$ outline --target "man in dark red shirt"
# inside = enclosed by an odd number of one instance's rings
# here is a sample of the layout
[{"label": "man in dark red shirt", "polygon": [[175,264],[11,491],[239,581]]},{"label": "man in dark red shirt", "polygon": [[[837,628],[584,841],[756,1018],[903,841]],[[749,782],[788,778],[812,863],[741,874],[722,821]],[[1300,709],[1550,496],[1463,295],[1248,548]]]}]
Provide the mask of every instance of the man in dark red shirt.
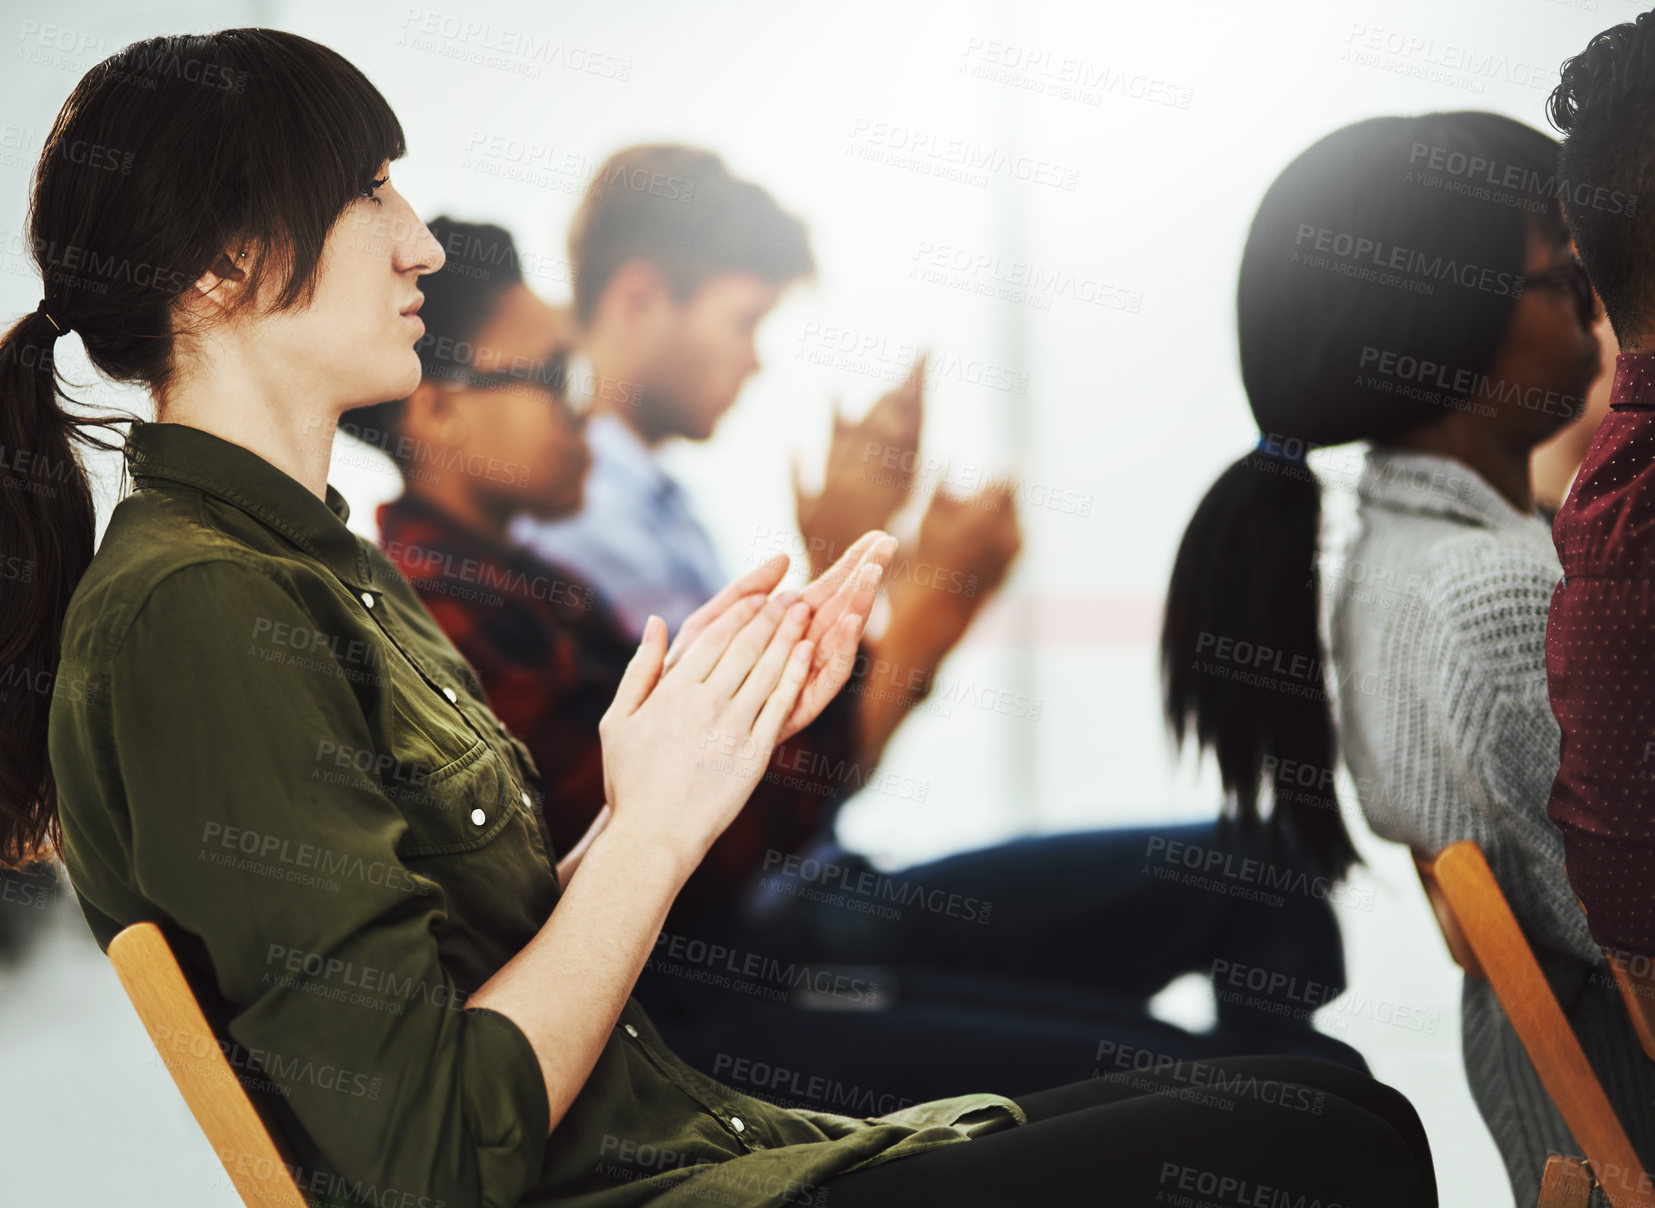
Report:
[{"label": "man in dark red shirt", "polygon": [[[1655,59],[1655,15],[1645,13],[1594,38],[1584,52],[1567,61],[1548,107],[1553,122],[1565,135],[1558,174],[1564,209],[1578,251],[1623,350],[1617,361],[1610,408],[1554,521],[1554,540],[1565,575],[1553,593],[1546,642],[1549,694],[1562,733],[1560,765],[1547,810],[1563,835],[1569,880],[1584,906],[1593,938],[1610,950],[1655,955],[1655,695],[1655,234],[1642,211],[1655,187],[1655,78],[1646,65]],[[1593,307],[1590,291],[1583,288],[1582,307]]]}]

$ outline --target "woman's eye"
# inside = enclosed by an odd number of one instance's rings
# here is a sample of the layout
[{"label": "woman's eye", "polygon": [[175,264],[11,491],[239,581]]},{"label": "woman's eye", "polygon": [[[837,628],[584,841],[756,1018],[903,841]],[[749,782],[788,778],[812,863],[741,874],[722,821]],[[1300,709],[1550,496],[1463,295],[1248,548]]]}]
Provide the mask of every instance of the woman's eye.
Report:
[{"label": "woman's eye", "polygon": [[371,200],[377,205],[383,205],[383,201],[374,195],[374,190],[388,182],[388,177],[372,180],[364,186],[361,195]]}]

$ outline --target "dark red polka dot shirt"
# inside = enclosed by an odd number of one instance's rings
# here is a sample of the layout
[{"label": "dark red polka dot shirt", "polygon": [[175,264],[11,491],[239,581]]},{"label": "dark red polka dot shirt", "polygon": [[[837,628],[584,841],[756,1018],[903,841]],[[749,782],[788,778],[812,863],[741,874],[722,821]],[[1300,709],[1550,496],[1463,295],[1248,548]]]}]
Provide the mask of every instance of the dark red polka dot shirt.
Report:
[{"label": "dark red polka dot shirt", "polygon": [[1547,812],[1563,834],[1569,880],[1585,907],[1593,937],[1606,947],[1655,954],[1655,352],[1619,356],[1610,408],[1554,521],[1553,537],[1564,572],[1549,607],[1546,654],[1550,703],[1562,730],[1559,768]]}]

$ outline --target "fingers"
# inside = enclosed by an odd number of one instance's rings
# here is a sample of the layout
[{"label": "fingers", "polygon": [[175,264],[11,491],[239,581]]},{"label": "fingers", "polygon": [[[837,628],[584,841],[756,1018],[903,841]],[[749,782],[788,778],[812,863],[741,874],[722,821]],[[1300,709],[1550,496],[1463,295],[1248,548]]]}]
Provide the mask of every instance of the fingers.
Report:
[{"label": "fingers", "polygon": [[711,622],[686,646],[674,670],[674,674],[686,676],[695,681],[705,680],[735,636],[765,604],[766,596],[754,593],[743,598]]},{"label": "fingers", "polygon": [[770,748],[802,727],[792,727],[788,733],[783,733],[784,727],[799,707],[801,694],[808,679],[814,651],[813,643],[807,639],[793,646],[787,658],[778,683],[768,696],[751,729],[755,741]]},{"label": "fingers", "polygon": [[897,411],[906,415],[919,400],[922,393],[927,354],[921,352],[907,374],[899,385],[876,401],[873,410],[882,414],[887,411]]},{"label": "fingers", "polygon": [[692,612],[683,623],[668,652],[666,669],[673,667],[696,637],[740,599],[754,594],[767,595],[783,581],[789,564],[789,557],[784,553],[778,552],[722,589],[711,599]]},{"label": "fingers", "polygon": [[609,711],[618,716],[628,716],[637,710],[653,689],[662,672],[666,645],[666,625],[660,617],[652,614],[647,620],[641,641],[624,672]]},{"label": "fingers", "polygon": [[913,366],[903,383],[903,391],[904,401],[910,404],[918,404],[923,396],[923,389],[928,360],[928,351],[922,351],[917,357]]},{"label": "fingers", "polygon": [[708,601],[693,612],[691,618],[705,616],[709,621],[720,615],[741,598],[755,594],[767,595],[779,585],[785,576],[789,561],[788,554],[777,552],[753,569],[727,585]]},{"label": "fingers", "polygon": [[814,720],[843,687],[853,671],[865,619],[849,614],[830,630],[827,638],[817,645],[807,678],[790,713],[779,732],[778,742],[787,739]]},{"label": "fingers", "polygon": [[[778,684],[796,645],[803,636],[810,614],[808,608],[801,603],[795,603],[786,613],[759,657],[734,695],[735,717],[749,728]],[[723,662],[730,662],[734,656],[734,647]]]},{"label": "fingers", "polygon": [[965,505],[965,497],[952,494],[945,484],[939,484],[933,491],[926,509],[926,514],[922,521],[930,519],[932,515],[943,516],[959,513]]},{"label": "fingers", "polygon": [[882,573],[888,569],[890,563],[899,547],[898,538],[885,533],[874,543],[863,563],[877,565]]},{"label": "fingers", "polygon": [[852,670],[866,618],[856,614],[847,614],[829,632],[826,638],[817,643],[817,652],[812,665],[813,675],[818,681],[827,684],[827,700],[846,682]]},{"label": "fingers", "polygon": [[[868,438],[895,451],[911,454],[916,449],[923,415],[923,387],[926,359],[923,353],[916,361],[903,381],[895,388],[877,400],[861,422]],[[911,461],[904,459],[901,463],[905,469],[901,472],[911,476]]]},{"label": "fingers", "polygon": [[923,351],[917,358],[909,373],[893,396],[893,406],[898,418],[911,437],[916,439],[923,412],[923,392],[928,354]]},{"label": "fingers", "polygon": [[894,539],[880,530],[873,530],[859,537],[835,562],[827,571],[803,589],[803,598],[814,609],[818,609],[851,578],[869,553],[875,550],[882,538],[893,542],[885,557],[886,563],[894,552]]},{"label": "fingers", "polygon": [[719,659],[705,678],[707,685],[733,697],[761,658],[770,641],[785,619],[793,618],[796,609],[801,619],[809,615],[808,606],[778,597],[765,604],[732,639]]},{"label": "fingers", "polygon": [[853,578],[847,582],[816,610],[808,636],[819,643],[846,615],[857,615],[864,624],[871,612],[884,572],[896,550],[896,538],[887,536],[873,547]]}]

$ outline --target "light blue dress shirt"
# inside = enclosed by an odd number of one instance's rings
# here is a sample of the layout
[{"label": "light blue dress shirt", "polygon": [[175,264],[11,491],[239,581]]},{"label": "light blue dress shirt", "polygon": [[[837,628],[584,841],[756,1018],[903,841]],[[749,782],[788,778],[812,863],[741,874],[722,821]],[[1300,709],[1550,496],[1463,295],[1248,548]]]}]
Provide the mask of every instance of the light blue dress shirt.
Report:
[{"label": "light blue dress shirt", "polygon": [[647,444],[622,420],[609,414],[591,417],[586,432],[593,459],[586,479],[584,508],[572,517],[546,522],[521,514],[509,528],[512,539],[545,559],[568,566],[585,577],[602,595],[635,637],[640,637],[649,613],[660,614],[674,634],[687,616],[722,587],[726,580],[710,539],[693,512],[683,488],[661,468]]}]

